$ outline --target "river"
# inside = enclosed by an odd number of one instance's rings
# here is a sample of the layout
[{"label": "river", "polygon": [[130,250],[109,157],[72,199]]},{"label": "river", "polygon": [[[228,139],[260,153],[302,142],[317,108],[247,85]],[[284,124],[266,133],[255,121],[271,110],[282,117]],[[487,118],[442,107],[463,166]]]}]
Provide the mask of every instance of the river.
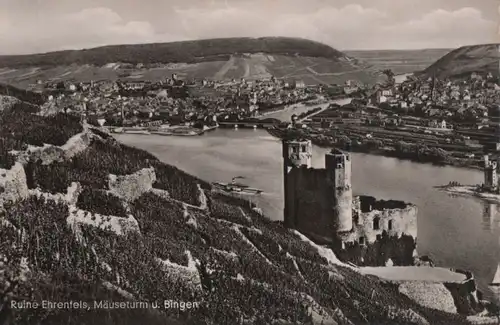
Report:
[{"label": "river", "polygon": [[395,81],[396,84],[400,84],[404,82],[407,78],[408,77],[414,74],[412,73],[406,73],[404,74],[395,75],[395,77],[394,75]]},{"label": "river", "polygon": [[[381,199],[394,199],[414,203],[419,207],[418,222],[418,252],[422,255],[429,255],[440,266],[466,269],[473,272],[481,289],[491,298],[491,292],[487,291],[487,285],[492,279],[500,259],[500,216],[498,206],[486,204],[476,199],[461,197],[452,197],[448,194],[437,190],[432,186],[445,184],[453,180],[465,184],[481,183],[483,179],[482,172],[448,166],[442,167],[359,153],[352,153],[352,181],[355,194],[371,195]],[[119,134],[115,137],[123,143],[149,151],[165,162],[176,166],[207,181],[229,181],[234,176],[244,176],[248,185],[263,189],[265,193],[253,199],[263,210],[268,217],[275,220],[282,219],[283,195],[281,142],[263,130],[233,129],[218,129],[198,137],[169,137],[150,135]],[[324,154],[329,150],[313,146],[313,167],[324,168]]]},{"label": "river", "polygon": [[[298,104],[287,106],[282,110],[277,111],[268,113],[261,117],[266,118],[273,118],[278,119],[282,121],[290,122],[293,114],[298,115],[318,107],[321,107],[322,110],[324,110],[328,107],[330,103],[335,103],[341,105],[347,104],[351,102],[351,98],[332,100],[326,103],[319,104],[310,106],[307,106],[302,104]],[[309,117],[319,113],[319,111],[307,117]]]}]

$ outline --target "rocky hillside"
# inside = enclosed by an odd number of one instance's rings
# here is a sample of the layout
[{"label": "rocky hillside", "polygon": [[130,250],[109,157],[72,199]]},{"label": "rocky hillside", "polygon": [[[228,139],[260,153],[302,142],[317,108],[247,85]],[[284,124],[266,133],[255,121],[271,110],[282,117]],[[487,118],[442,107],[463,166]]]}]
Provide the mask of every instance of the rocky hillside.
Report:
[{"label": "rocky hillside", "polygon": [[469,76],[472,72],[485,73],[491,72],[495,76],[499,76],[500,52],[499,50],[500,44],[484,44],[482,45],[465,46],[454,50],[445,55],[429,67],[423,71],[425,76],[431,76],[435,75],[440,78]]},{"label": "rocky hillside", "polygon": [[[0,117],[0,294],[0,324],[218,324],[467,324],[465,317],[416,304],[395,285],[370,276],[361,275],[356,269],[339,261],[331,251],[313,244],[298,232],[290,231],[260,215],[249,203],[213,191],[207,183],[161,162],[149,153],[120,144],[107,134],[79,123],[79,119],[65,115],[42,117],[13,109]],[[77,302],[77,307],[55,308],[14,308],[12,302],[44,302]],[[135,302],[157,302],[149,308],[95,308],[94,301],[113,301],[131,305]],[[165,308],[164,301],[197,303],[183,308]]]}]

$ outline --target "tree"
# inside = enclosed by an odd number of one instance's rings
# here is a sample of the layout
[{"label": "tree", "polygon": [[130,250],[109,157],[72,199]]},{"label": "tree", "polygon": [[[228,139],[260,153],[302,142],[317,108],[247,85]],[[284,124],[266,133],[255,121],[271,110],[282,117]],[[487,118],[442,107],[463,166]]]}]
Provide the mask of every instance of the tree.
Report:
[{"label": "tree", "polygon": [[388,80],[388,85],[393,86],[395,84],[395,80],[394,76],[395,76],[394,72],[390,69],[385,69],[381,72],[386,76],[387,76]]},{"label": "tree", "polygon": [[399,141],[395,144],[395,148],[397,152],[403,153],[407,153],[412,151],[412,145],[403,141]]},{"label": "tree", "polygon": [[380,140],[374,139],[370,139],[365,142],[366,146],[370,149],[378,149],[382,147],[383,146],[383,142]]},{"label": "tree", "polygon": [[440,148],[432,147],[428,152],[429,156],[436,160],[438,162],[444,162],[448,160],[450,156],[449,155],[446,151]]}]

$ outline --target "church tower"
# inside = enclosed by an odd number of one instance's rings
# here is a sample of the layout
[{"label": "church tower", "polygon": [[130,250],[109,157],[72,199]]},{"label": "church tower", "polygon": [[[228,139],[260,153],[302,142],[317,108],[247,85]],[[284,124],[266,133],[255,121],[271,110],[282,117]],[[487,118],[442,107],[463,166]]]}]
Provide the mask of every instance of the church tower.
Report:
[{"label": "church tower", "polygon": [[342,232],[351,231],[353,227],[352,215],[353,201],[353,197],[351,181],[351,158],[349,154],[336,149],[331,149],[333,150],[325,155],[325,165],[329,187],[331,188],[333,195],[331,199],[332,218],[334,218],[335,230],[337,232]]},{"label": "church tower", "polygon": [[310,140],[300,140],[283,140],[282,144],[283,160],[284,193],[284,223],[286,227],[295,228],[296,222],[296,211],[295,207],[296,195],[295,186],[297,178],[295,173],[300,167],[311,168],[312,150],[312,144]]}]

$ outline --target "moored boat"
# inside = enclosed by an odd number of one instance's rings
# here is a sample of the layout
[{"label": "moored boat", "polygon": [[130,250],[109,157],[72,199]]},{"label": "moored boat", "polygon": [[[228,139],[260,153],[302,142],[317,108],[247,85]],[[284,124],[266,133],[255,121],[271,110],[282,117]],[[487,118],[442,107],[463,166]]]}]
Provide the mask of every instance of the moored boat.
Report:
[{"label": "moored boat", "polygon": [[240,183],[236,183],[236,179],[244,178],[245,177],[237,176],[239,177],[234,177],[230,183],[214,182],[212,184],[214,187],[220,190],[227,192],[243,194],[259,194],[263,192],[263,190],[255,188],[250,187],[247,185]]}]

